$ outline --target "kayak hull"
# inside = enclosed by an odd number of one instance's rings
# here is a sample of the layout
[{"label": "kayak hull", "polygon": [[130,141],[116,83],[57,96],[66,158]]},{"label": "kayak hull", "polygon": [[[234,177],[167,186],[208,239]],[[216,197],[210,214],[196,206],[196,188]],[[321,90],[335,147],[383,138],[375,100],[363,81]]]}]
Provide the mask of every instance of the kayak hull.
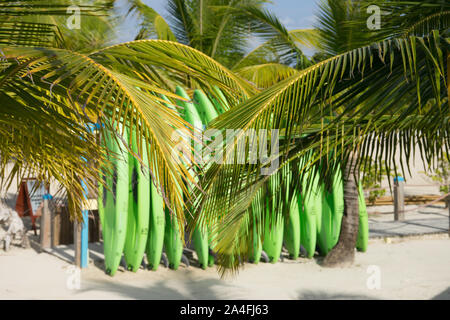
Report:
[{"label": "kayak hull", "polygon": [[[112,276],[116,273],[121,260],[126,238],[128,211],[128,196],[129,182],[128,153],[123,143],[120,139],[114,139],[111,133],[106,133],[104,136],[105,145],[113,154],[109,157],[112,164],[112,174],[108,174],[106,180],[106,185],[101,192],[104,198],[103,215],[103,224],[102,228],[103,232],[104,245],[105,265],[106,273]],[[127,139],[127,133],[123,139]]]},{"label": "kayak hull", "polygon": [[147,244],[146,252],[148,265],[148,269],[156,271],[161,261],[164,244],[165,228],[165,219],[164,202],[162,197],[159,193],[155,185],[151,181],[150,190],[150,226]]},{"label": "kayak hull", "polygon": [[[129,180],[130,182],[129,193],[127,234],[124,249],[124,255],[128,270],[135,272],[138,270],[142,263],[145,251],[148,236],[150,203],[150,182],[147,168],[142,167],[138,160],[131,154],[129,156]],[[137,146],[135,133],[133,133],[132,149],[134,153],[138,154],[138,150]],[[143,143],[143,161],[146,165],[148,162],[147,151]]]}]

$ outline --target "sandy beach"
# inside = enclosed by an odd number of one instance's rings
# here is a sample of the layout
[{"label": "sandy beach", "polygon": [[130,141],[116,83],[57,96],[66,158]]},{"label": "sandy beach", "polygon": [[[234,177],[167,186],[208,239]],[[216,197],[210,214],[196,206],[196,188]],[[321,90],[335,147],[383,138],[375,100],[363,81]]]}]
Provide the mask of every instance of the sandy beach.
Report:
[{"label": "sandy beach", "polygon": [[[368,253],[357,253],[354,266],[347,268],[328,269],[320,266],[320,259],[300,259],[293,261],[286,259],[275,264],[260,263],[256,265],[248,264],[236,275],[221,279],[215,267],[203,271],[196,266],[195,257],[190,259],[192,265],[188,268],[183,265],[176,271],[166,269],[162,264],[156,273],[141,268],[137,273],[126,272],[122,266],[113,278],[104,273],[103,250],[101,243],[90,243],[90,263],[88,268],[81,271],[80,289],[70,287],[70,281],[73,270],[73,246],[60,246],[50,252],[39,253],[38,237],[31,235],[33,247],[29,249],[14,247],[8,252],[0,251],[0,299],[450,299],[450,240],[448,236],[448,210],[441,205],[430,206],[413,211],[418,206],[405,206],[408,211],[406,222],[393,222],[393,205],[368,207],[371,237],[378,235],[379,239],[370,239]],[[380,289],[369,289],[367,284],[374,267],[380,272]],[[438,194],[438,187],[431,190],[414,187],[406,190],[407,194]],[[14,208],[16,195],[11,191],[4,201]],[[414,183],[419,184],[426,182],[422,175],[416,173]],[[401,238],[406,234],[418,234],[414,237]]]},{"label": "sandy beach", "polygon": [[[450,239],[445,235],[415,239],[395,240],[389,243],[381,240],[372,240],[367,253],[357,253],[355,264],[348,268],[327,269],[320,266],[317,260],[299,259],[295,261],[285,260],[276,264],[246,265],[237,275],[221,279],[215,267],[204,271],[194,266],[187,268],[183,265],[176,271],[166,269],[161,265],[158,271],[151,272],[141,268],[137,273],[126,272],[122,269],[112,278],[103,272],[102,254],[91,249],[91,264],[81,272],[81,280],[79,290],[68,284],[72,267],[69,261],[71,251],[70,247],[53,253],[39,253],[32,248],[28,249],[14,248],[6,253],[0,250],[0,299],[450,299]],[[372,274],[374,266],[379,270],[380,288],[368,288],[367,283]],[[98,250],[102,247],[97,243]]]}]

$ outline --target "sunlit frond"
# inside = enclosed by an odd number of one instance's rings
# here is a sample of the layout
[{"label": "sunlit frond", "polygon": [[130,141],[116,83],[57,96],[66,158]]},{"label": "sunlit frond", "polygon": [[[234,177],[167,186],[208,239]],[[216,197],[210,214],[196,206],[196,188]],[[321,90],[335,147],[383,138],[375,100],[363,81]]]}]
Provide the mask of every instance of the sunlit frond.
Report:
[{"label": "sunlit frond", "polygon": [[[178,80],[184,86],[191,88],[200,88],[207,92],[213,92],[214,85],[221,89],[230,103],[235,104],[251,96],[257,92],[257,89],[244,79],[237,75],[206,55],[197,50],[179,43],[160,40],[140,40],[106,48],[92,54],[91,57],[95,60],[107,66],[114,66],[115,69],[130,76],[138,77],[145,81],[149,80],[159,84],[161,87],[166,87],[167,83],[159,78],[159,71],[170,72],[172,81]],[[154,66],[158,71],[150,69]]]},{"label": "sunlit frond", "polygon": [[273,63],[268,63],[266,64],[254,65],[235,70],[237,74],[255,84],[259,88],[268,88],[275,84],[284,80],[298,73],[299,71],[295,69],[285,65]]},{"label": "sunlit frond", "polygon": [[[433,159],[450,146],[450,111],[447,88],[447,57],[443,52],[449,52],[449,43],[435,31],[432,36],[423,38],[417,37],[400,38],[384,41],[343,53],[308,68],[251,98],[220,117],[210,126],[219,130],[232,129],[241,129],[233,142],[235,147],[241,143],[248,146],[247,135],[249,129],[280,129],[280,147],[279,164],[276,175],[290,163],[292,173],[303,177],[302,171],[311,170],[312,165],[322,167],[321,176],[325,183],[331,183],[333,169],[323,169],[340,163],[344,167],[352,150],[357,149],[360,157],[373,156],[377,159],[385,159],[389,170],[398,170],[399,166],[407,168],[415,149],[419,152],[428,166],[433,167]],[[261,174],[264,163],[239,165],[213,164],[204,177],[202,187],[208,193],[199,204],[202,209],[200,216],[206,221],[217,219],[217,212],[227,212],[226,218],[219,221],[217,249],[222,250],[233,243],[235,234],[226,236],[225,230],[240,230],[256,193],[270,178]],[[233,264],[222,266],[235,268],[239,265],[238,256],[243,253],[236,246],[223,251],[225,255],[233,252],[234,257],[225,260]],[[310,152],[314,153],[308,165],[299,165]],[[235,151],[231,148],[223,152],[223,157],[233,157]],[[250,227],[242,237],[251,240],[252,232]],[[402,153],[400,164],[394,159],[394,154]]]},{"label": "sunlit frond", "polygon": [[0,44],[31,46],[54,46],[59,45],[63,42],[59,23],[55,23],[54,19],[58,17],[65,17],[64,22],[75,12],[68,10],[72,5],[76,5],[80,16],[84,17],[88,16],[103,15],[112,8],[114,0],[100,0],[88,3],[84,1],[58,0],[53,0],[51,4],[46,3],[38,0],[6,0],[0,2]]},{"label": "sunlit frond", "polygon": [[[112,127],[121,136],[124,128],[131,128],[137,132],[149,146],[147,150],[150,161],[148,165],[155,180],[161,187],[161,192],[166,198],[167,203],[183,222],[184,211],[183,204],[183,194],[185,183],[193,180],[184,167],[172,158],[178,142],[171,139],[174,128],[182,128],[188,126],[173,110],[162,105],[160,95],[173,96],[173,94],[160,89],[150,83],[145,83],[102,66],[87,56],[60,49],[48,49],[24,48],[3,48],[4,59],[10,60],[11,65],[7,80],[15,80],[3,84],[2,89],[9,93],[7,86],[14,88],[20,88],[26,85],[41,91],[42,96],[51,101],[54,94],[66,97],[67,103],[66,108],[73,108],[70,114],[80,114],[94,123],[100,122],[106,128]],[[12,99],[19,101],[26,98],[27,92],[16,90],[15,95],[9,94]],[[142,159],[142,147],[139,143],[137,158]],[[77,117],[74,121],[80,121]],[[45,111],[41,106],[40,110]]]}]

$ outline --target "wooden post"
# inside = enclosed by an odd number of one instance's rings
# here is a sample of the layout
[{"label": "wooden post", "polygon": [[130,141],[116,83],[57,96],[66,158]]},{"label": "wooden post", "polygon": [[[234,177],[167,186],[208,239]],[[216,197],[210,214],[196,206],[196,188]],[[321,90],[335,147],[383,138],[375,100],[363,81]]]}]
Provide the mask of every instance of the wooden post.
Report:
[{"label": "wooden post", "polygon": [[[447,210],[448,208],[449,214],[449,238],[450,236],[450,196],[449,194],[446,198]],[[448,190],[450,193],[450,184]]]},{"label": "wooden post", "polygon": [[405,217],[404,216],[404,178],[402,177],[397,177],[395,178],[394,179],[394,220],[397,221],[403,221]]},{"label": "wooden post", "polygon": [[41,250],[49,249],[51,246],[51,241],[52,217],[50,208],[49,203],[51,197],[48,193],[43,196],[43,205],[40,226],[40,242]]},{"label": "wooden post", "polygon": [[81,268],[81,237],[82,223],[79,223],[76,219],[74,222],[74,241],[75,261],[75,265],[80,268]]},{"label": "wooden post", "polygon": [[59,241],[61,220],[61,211],[60,207],[54,207],[52,211],[52,231],[51,229],[52,235],[52,247],[54,248],[59,245]]}]

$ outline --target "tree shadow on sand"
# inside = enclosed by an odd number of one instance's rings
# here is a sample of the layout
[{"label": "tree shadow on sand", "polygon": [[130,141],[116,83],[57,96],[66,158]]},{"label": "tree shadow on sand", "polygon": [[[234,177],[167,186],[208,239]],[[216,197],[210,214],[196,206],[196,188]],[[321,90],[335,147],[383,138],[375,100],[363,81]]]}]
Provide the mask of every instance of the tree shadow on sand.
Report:
[{"label": "tree shadow on sand", "polygon": [[442,292],[432,298],[432,300],[450,300],[450,287],[448,288]]},{"label": "tree shadow on sand", "polygon": [[189,270],[183,275],[184,279],[179,281],[183,287],[178,290],[167,285],[169,280],[165,279],[159,280],[148,287],[134,286],[123,283],[119,283],[106,280],[104,281],[97,280],[88,282],[79,292],[84,293],[91,291],[96,291],[113,292],[117,293],[124,298],[133,299],[171,300],[204,300],[227,299],[232,299],[226,294],[220,294],[219,297],[213,287],[219,287],[222,291],[224,287],[236,287],[218,279],[198,279],[198,275],[195,275]]},{"label": "tree shadow on sand", "polygon": [[[330,293],[323,291],[318,291],[304,290],[298,293],[297,299],[302,300],[379,300],[379,298],[371,296],[360,294],[335,293],[330,294]],[[430,300],[450,300],[450,287],[448,288],[432,298]]]},{"label": "tree shadow on sand", "polygon": [[325,291],[315,290],[317,291],[307,290],[303,290],[298,293],[297,299],[300,300],[378,300],[379,298],[371,296],[360,294],[337,293],[330,293]]}]

